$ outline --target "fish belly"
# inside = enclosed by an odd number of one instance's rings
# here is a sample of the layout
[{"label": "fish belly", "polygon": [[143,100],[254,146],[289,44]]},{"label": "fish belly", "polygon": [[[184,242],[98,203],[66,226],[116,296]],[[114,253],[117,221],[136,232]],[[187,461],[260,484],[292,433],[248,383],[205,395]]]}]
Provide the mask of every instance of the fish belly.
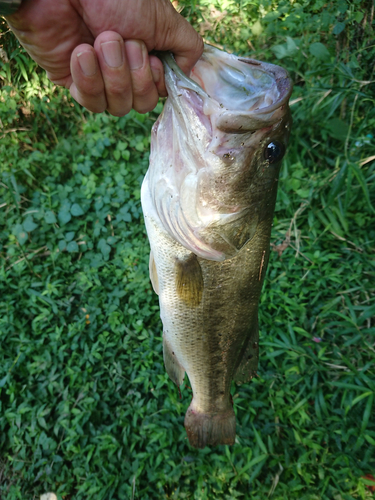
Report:
[{"label": "fish belly", "polygon": [[142,187],[142,203],[146,226],[151,248],[150,272],[155,290],[159,295],[163,334],[164,361],[168,374],[175,383],[180,385],[186,371],[193,391],[193,398],[185,418],[185,424],[190,444],[200,449],[207,445],[233,444],[235,437],[235,418],[230,396],[231,381],[246,382],[255,374],[258,362],[258,302],[268,259],[271,221],[267,219],[259,223],[255,234],[234,257],[221,262],[211,261],[198,257],[172,238],[164,229],[152,204],[147,174]]}]

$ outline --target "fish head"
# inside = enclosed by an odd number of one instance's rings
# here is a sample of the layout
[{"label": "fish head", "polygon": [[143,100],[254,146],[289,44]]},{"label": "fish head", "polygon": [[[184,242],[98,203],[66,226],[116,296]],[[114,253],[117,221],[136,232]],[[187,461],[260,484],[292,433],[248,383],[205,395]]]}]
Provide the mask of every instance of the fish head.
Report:
[{"label": "fish head", "polygon": [[284,69],[274,65],[225,53],[213,47],[206,46],[202,57],[193,68],[189,77],[183,74],[170,55],[164,58],[166,81],[169,96],[162,115],[154,127],[150,164],[150,186],[156,210],[164,227],[176,240],[202,258],[220,261],[233,257],[254,234],[261,221],[272,216],[276,198],[278,174],[290,133],[291,119],[288,102],[292,89],[291,81]]}]

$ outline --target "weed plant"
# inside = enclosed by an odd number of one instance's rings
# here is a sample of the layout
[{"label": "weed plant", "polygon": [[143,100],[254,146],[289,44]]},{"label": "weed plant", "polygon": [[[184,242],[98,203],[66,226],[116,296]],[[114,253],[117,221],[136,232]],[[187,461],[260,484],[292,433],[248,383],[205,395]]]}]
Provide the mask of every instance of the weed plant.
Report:
[{"label": "weed plant", "polygon": [[260,305],[261,355],[257,379],[231,389],[238,423],[236,445],[196,450],[189,447],[182,421],[192,395],[186,379],[181,398],[164,371],[158,302],[148,279],[148,246],[140,204],[140,186],[148,164],[150,129],[163,105],[145,116],[132,112],[124,118],[92,114],[76,105],[62,89],[54,87],[26,55],[3,22],[0,37],[0,261],[0,497],[5,500],[38,498],[41,493],[52,490],[63,500],[98,499],[256,499],[341,500],[374,498],[375,454],[375,316],[374,131],[374,6],[368,1],[280,0],[181,0],[175,5],[209,43],[237,53],[279,64],[288,69],[295,84],[291,102],[294,124],[288,152],[283,164],[274,223],[270,262]]}]

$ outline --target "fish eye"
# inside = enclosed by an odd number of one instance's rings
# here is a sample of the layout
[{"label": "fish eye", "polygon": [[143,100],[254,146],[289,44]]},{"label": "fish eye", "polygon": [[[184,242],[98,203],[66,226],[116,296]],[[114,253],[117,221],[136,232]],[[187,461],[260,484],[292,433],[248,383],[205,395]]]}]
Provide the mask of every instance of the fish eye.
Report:
[{"label": "fish eye", "polygon": [[285,153],[285,148],[283,144],[276,140],[269,143],[264,150],[264,157],[270,164],[281,160]]}]

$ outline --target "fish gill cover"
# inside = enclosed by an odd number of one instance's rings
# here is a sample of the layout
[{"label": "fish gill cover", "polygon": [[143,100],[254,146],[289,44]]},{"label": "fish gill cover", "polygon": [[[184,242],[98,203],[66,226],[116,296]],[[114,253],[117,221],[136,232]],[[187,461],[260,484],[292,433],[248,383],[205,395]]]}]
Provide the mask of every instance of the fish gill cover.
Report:
[{"label": "fish gill cover", "polygon": [[228,54],[207,45],[202,57],[187,78],[168,54],[164,58],[168,96],[163,112],[153,127],[150,166],[142,187],[142,205],[151,248],[150,275],[155,292],[159,294],[163,334],[164,361],[169,376],[180,386],[186,370],[193,390],[193,400],[184,419],[190,443],[196,447],[233,443],[235,438],[235,418],[230,399],[230,381],[243,382],[252,379],[258,365],[258,302],[268,260],[270,234],[277,191],[278,174],[289,136],[291,121],[288,102],[292,87],[286,71],[277,66]]}]

